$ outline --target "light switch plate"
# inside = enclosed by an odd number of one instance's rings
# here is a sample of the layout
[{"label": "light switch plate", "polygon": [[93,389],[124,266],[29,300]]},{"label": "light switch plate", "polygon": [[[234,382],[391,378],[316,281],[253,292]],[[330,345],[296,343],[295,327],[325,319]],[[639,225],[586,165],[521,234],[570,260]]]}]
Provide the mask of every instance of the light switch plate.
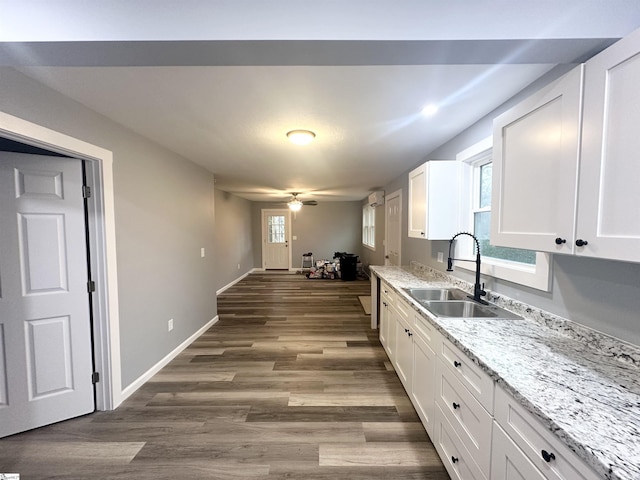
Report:
[{"label": "light switch plate", "polygon": [[205,249],[203,246],[201,249],[201,257],[204,258],[205,256]]}]

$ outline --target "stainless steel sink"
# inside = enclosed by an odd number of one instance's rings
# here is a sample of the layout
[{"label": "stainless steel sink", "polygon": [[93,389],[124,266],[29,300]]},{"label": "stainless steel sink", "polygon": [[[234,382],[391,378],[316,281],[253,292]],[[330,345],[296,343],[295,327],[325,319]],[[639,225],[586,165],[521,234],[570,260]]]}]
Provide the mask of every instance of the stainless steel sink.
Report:
[{"label": "stainless steel sink", "polygon": [[422,303],[426,301],[435,301],[462,300],[466,298],[468,294],[460,289],[454,288],[408,288],[404,290],[413,298],[419,302]]},{"label": "stainless steel sink", "polygon": [[494,305],[484,305],[471,301],[466,301],[454,300],[452,301],[425,301],[421,303],[431,312],[438,317],[455,318],[489,318],[512,319],[522,319],[522,317],[498,306]]}]

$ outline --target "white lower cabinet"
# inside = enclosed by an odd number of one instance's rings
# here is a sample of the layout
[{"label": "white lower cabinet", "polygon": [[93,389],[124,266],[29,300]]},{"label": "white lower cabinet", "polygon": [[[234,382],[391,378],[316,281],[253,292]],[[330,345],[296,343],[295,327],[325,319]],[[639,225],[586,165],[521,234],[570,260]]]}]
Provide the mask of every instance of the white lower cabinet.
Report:
[{"label": "white lower cabinet", "polygon": [[413,337],[413,354],[412,387],[410,395],[413,404],[430,438],[434,439],[435,387],[435,373],[436,355],[433,349],[421,333],[421,329],[418,325],[419,319],[416,318],[416,324],[415,333]]},{"label": "white lower cabinet", "polygon": [[492,446],[491,480],[545,480],[545,476],[541,473],[503,430],[496,424],[493,429]]},{"label": "white lower cabinet", "polygon": [[471,454],[467,451],[462,442],[449,423],[437,402],[435,408],[435,419],[433,442],[436,449],[451,478],[455,480],[486,480],[486,477],[474,461]]},{"label": "white lower cabinet", "polygon": [[383,282],[380,294],[380,339],[389,358],[451,478],[461,480],[596,480],[600,477],[507,392],[496,385],[487,373],[451,342],[440,335],[433,324],[411,308],[407,302]]},{"label": "white lower cabinet", "polygon": [[486,478],[489,478],[491,455],[491,435],[493,423],[493,418],[456,376],[454,372],[443,362],[441,358],[437,358],[436,369],[436,403],[463,444]]},{"label": "white lower cabinet", "polygon": [[[530,413],[523,408],[514,398],[501,388],[497,388],[495,399],[495,421],[503,430],[537,469],[544,478],[552,480],[595,480],[599,477],[578,457],[563,444],[550,432]],[[495,456],[500,455],[500,451],[494,446],[493,451]],[[506,477],[494,476],[491,478],[500,479]]]},{"label": "white lower cabinet", "polygon": [[408,394],[410,394],[412,389],[413,371],[413,327],[400,312],[396,312],[397,315],[395,324],[396,328],[396,355],[394,367]]}]

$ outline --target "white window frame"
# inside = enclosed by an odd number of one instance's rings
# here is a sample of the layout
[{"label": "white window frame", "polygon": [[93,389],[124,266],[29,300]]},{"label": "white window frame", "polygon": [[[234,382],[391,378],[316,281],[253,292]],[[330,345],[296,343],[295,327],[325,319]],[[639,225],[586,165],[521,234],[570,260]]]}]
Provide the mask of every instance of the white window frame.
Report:
[{"label": "white window frame", "polygon": [[375,207],[368,204],[363,204],[362,229],[362,244],[367,248],[374,251],[376,250],[375,239]]},{"label": "white window frame", "polygon": [[[536,251],[536,261],[533,265],[482,256],[481,269],[482,274],[533,288],[539,290],[550,291],[552,267],[552,254]],[[492,161],[493,137],[490,136],[461,152],[456,156],[457,160],[465,163],[472,167],[473,172],[469,188],[471,195],[469,199],[469,214],[467,218],[468,231],[473,233],[475,212],[486,211],[491,209],[480,209],[475,207],[476,199],[479,195],[479,180],[480,166]],[[472,244],[464,238],[459,244],[458,253],[465,258],[471,258],[475,250],[472,251]],[[456,262],[456,268],[475,271],[467,262]],[[466,254],[462,252],[472,252]]]}]

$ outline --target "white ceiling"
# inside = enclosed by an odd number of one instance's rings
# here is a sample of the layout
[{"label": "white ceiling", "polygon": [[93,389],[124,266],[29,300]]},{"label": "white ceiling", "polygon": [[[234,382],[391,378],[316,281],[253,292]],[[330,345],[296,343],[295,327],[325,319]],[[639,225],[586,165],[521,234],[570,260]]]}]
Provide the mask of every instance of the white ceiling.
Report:
[{"label": "white ceiling", "polygon": [[[302,200],[359,200],[425,159],[427,154],[469,126],[556,65],[583,59],[640,25],[640,3],[636,0],[531,0],[524,2],[483,0],[367,2],[369,10],[344,10],[362,2],[328,1],[319,8],[314,2],[183,0],[178,11],[169,0],[114,2],[96,2],[89,8],[75,0],[46,2],[23,0],[12,6],[0,22],[0,64],[11,66],[117,122],[216,173],[217,187],[252,200],[286,199],[288,191],[303,192]],[[318,135],[312,144],[302,147],[287,142],[286,131],[303,128],[313,130]],[[438,103],[441,111],[428,119],[419,113],[426,103]],[[311,8],[329,27],[300,13]],[[29,28],[14,28],[23,18],[30,18]],[[189,19],[192,29],[179,28]],[[327,16],[332,10],[336,21],[332,23]],[[345,22],[349,16],[361,21]],[[210,23],[196,20],[209,17]]]}]

